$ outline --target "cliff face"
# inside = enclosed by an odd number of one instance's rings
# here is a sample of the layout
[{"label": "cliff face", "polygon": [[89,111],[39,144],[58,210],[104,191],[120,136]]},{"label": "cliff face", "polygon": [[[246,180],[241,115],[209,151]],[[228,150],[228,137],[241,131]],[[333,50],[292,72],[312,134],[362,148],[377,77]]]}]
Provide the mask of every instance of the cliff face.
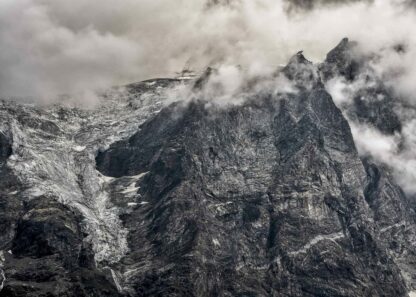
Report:
[{"label": "cliff face", "polygon": [[[210,104],[204,97],[185,103],[164,104],[164,90],[183,82],[172,80],[153,80],[129,86],[124,92],[113,91],[106,94],[106,104],[97,111],[71,110],[57,107],[48,111],[3,102],[0,145],[1,183],[0,202],[2,237],[1,277],[5,278],[0,296],[352,296],[407,296],[416,284],[415,276],[416,260],[412,247],[414,240],[415,216],[409,200],[391,176],[387,167],[358,155],[347,119],[369,123],[384,133],[400,131],[400,122],[389,109],[394,99],[387,96],[382,109],[366,100],[366,110],[354,104],[337,107],[326,89],[326,82],[338,75],[352,82],[360,72],[360,65],[350,53],[351,44],[345,39],[318,68],[298,53],[281,72],[296,87],[294,92],[254,92],[244,103],[227,107]],[[389,90],[380,83],[380,90],[389,95]],[[195,87],[200,88],[204,81],[198,80]],[[375,89],[366,89],[369,97]]]}]

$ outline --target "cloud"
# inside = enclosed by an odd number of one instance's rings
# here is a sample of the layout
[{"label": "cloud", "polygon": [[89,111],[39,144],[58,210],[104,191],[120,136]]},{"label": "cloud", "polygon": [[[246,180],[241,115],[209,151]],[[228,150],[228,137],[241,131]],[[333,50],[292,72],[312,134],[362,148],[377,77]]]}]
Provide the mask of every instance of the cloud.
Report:
[{"label": "cloud", "polygon": [[380,132],[376,129],[372,127],[366,125],[354,123],[350,123],[352,133],[354,136],[357,149],[360,155],[370,155],[383,162],[384,163],[389,163],[393,156],[397,156],[399,149],[397,136],[385,135]]},{"label": "cloud", "polygon": [[[384,135],[374,128],[369,126],[350,123],[356,146],[360,155],[373,157],[376,161],[388,165],[392,170],[394,176],[397,182],[403,189],[406,193],[415,194],[416,192],[416,153],[414,150],[414,145],[416,145],[415,131],[416,127],[416,120],[414,120],[405,124],[403,135],[396,135],[392,136]],[[401,140],[406,142],[405,147],[401,148],[400,147]]]},{"label": "cloud", "polygon": [[[400,0],[347,1],[325,0],[143,0],[71,0],[1,0],[0,5],[0,97],[32,97],[44,102],[60,100],[58,94],[70,94],[76,103],[90,106],[99,103],[95,90],[156,77],[172,77],[186,65],[198,72],[211,65],[217,70],[200,94],[189,94],[189,89],[180,86],[170,95],[172,100],[177,96],[187,98],[198,95],[214,98],[220,104],[228,103],[239,104],[244,98],[247,84],[255,80],[254,91],[292,92],[296,89],[282,76],[275,78],[270,76],[295,53],[302,49],[307,58],[315,62],[321,62],[328,51],[346,36],[359,43],[358,51],[366,55],[373,55],[371,71],[411,105],[416,105],[416,19],[414,1]],[[412,149],[416,143],[416,124],[408,110],[402,110],[400,116],[404,126],[400,137],[383,135],[370,127],[351,122],[356,143],[361,154],[370,154],[394,168],[397,178],[407,190],[416,192],[415,162],[416,156]],[[370,86],[367,80],[361,79],[351,83],[336,77],[326,85],[338,106],[349,103],[359,90]]]},{"label": "cloud", "polygon": [[[379,86],[378,75],[380,74],[369,66],[368,68],[351,82],[340,77],[336,77],[326,83],[326,88],[333,98],[335,103],[341,108],[350,125],[351,129],[358,152],[360,156],[369,156],[378,163],[386,165],[391,169],[396,181],[403,189],[407,193],[412,195],[416,194],[416,152],[414,148],[416,147],[416,107],[408,104],[412,102],[411,97],[393,98],[386,92],[387,98],[386,98],[373,92]],[[383,105],[388,103],[389,99],[394,101],[390,106],[391,110],[384,110],[383,112],[396,114],[401,124],[401,129],[396,130],[394,133],[382,132],[373,125],[368,123],[356,116],[355,98],[359,98],[372,106],[372,110],[368,110],[366,115],[371,117],[371,113],[381,107],[376,105],[380,99]],[[392,81],[383,79],[383,83],[392,83]],[[393,123],[382,123],[390,126]],[[376,67],[380,67],[379,63]]]},{"label": "cloud", "polygon": [[[79,93],[87,102],[91,90],[161,76],[172,76],[187,63],[194,69],[200,70],[209,65],[213,66],[224,65],[233,66],[238,65],[251,71],[265,72],[284,64],[293,53],[303,49],[307,57],[314,61],[321,61],[325,55],[342,37],[347,36],[360,42],[366,51],[376,51],[398,42],[406,42],[409,50],[405,55],[396,58],[387,53],[381,57],[380,69],[385,69],[383,65],[402,66],[403,88],[413,89],[411,82],[416,71],[408,66],[414,57],[416,18],[412,9],[404,10],[397,0],[355,1],[315,1],[243,0],[227,1],[185,0],[122,0],[118,1],[106,0],[1,0],[0,8],[0,96],[29,96],[47,99],[63,93]],[[293,5],[306,7],[310,9],[290,10]]]}]

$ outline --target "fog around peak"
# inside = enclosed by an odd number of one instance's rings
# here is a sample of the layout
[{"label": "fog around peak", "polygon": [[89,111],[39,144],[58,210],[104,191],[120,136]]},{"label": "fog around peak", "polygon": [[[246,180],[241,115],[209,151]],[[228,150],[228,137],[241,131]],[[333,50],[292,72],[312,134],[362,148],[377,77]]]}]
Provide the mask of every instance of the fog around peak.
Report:
[{"label": "fog around peak", "polygon": [[379,64],[382,71],[390,67],[400,68],[407,78],[402,80],[403,88],[412,90],[414,86],[410,82],[416,74],[416,70],[409,67],[409,61],[414,59],[416,19],[414,9],[405,9],[404,1],[390,0],[377,1],[245,0],[212,1],[124,0],[115,2],[108,0],[71,1],[57,0],[3,0],[0,6],[0,97],[27,96],[49,100],[59,94],[71,93],[84,94],[81,100],[96,100],[91,92],[101,88],[157,77],[172,77],[186,65],[195,70],[217,65],[239,65],[255,72],[269,72],[287,61],[296,52],[303,49],[308,59],[318,62],[323,60],[327,52],[346,36],[359,42],[364,51],[379,51],[397,43],[407,44],[406,55],[398,56],[388,51],[384,52]]}]

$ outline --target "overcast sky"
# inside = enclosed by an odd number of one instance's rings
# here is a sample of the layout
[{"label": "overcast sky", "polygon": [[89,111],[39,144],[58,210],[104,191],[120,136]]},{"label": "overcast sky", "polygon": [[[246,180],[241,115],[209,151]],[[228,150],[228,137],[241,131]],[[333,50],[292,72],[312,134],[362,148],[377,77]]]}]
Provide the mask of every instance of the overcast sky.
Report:
[{"label": "overcast sky", "polygon": [[[394,0],[387,0],[368,2],[329,1],[332,5],[322,5],[323,1],[318,1],[312,10],[295,9],[284,0],[259,0],[211,1],[210,5],[204,0],[87,0],[1,0],[0,5],[0,96],[23,96],[48,97],[63,93],[79,92],[162,76],[172,76],[187,64],[198,70],[210,65],[221,64],[242,65],[254,71],[261,72],[285,63],[290,56],[302,49],[310,60],[318,61],[345,36],[360,41],[367,50],[373,50],[397,42],[407,42],[412,50],[415,37],[416,19],[412,10],[405,9]],[[306,7],[311,7],[309,0],[297,0],[290,3],[307,3]],[[411,49],[407,59],[415,57]],[[388,64],[396,57],[389,57]]]}]

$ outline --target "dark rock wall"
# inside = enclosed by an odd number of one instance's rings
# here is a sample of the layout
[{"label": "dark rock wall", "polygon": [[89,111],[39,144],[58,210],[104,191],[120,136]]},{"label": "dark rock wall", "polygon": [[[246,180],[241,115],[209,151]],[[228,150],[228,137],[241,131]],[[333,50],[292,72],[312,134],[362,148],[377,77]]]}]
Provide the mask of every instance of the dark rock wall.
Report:
[{"label": "dark rock wall", "polygon": [[[318,67],[308,62],[300,51],[277,75],[285,75],[297,92],[252,94],[244,103],[227,107],[208,104],[205,97],[186,103],[174,103],[164,108],[155,116],[140,115],[148,119],[138,127],[130,123],[131,133],[104,149],[93,143],[96,167],[102,174],[98,186],[87,179],[94,173],[85,166],[75,173],[77,186],[86,200],[98,193],[109,193],[109,203],[115,206],[127,235],[129,250],[119,261],[98,263],[94,257],[97,251],[87,239],[85,210],[87,202],[78,208],[64,203],[49,193],[32,196],[24,195],[27,186],[8,163],[19,148],[14,142],[13,128],[3,128],[0,133],[0,277],[0,296],[281,296],[293,297],[332,296],[406,296],[416,285],[415,225],[415,215],[412,202],[395,182],[388,167],[358,155],[347,119],[372,126],[386,134],[401,133],[401,123],[395,111],[396,99],[391,91],[380,82],[362,90],[355,100],[338,108],[325,88],[326,83],[337,76],[350,83],[363,78],[366,57],[354,53],[355,44],[345,39],[327,57],[326,61]],[[94,129],[111,138],[106,132],[123,119],[110,117],[102,124],[81,125],[74,133],[71,120],[78,117],[77,111],[61,109],[51,121],[36,111],[24,112],[18,108],[5,110],[24,129],[33,130],[44,141],[59,142],[63,147],[65,137],[87,143]],[[121,112],[134,112],[144,104],[140,96],[159,88],[181,82],[174,80],[153,80],[126,87],[133,100],[121,108]],[[77,146],[72,154],[77,154],[77,162],[91,162],[86,148]],[[204,87],[204,83],[215,70],[211,69],[193,85],[195,92]],[[156,104],[148,110],[152,114],[159,108]],[[63,158],[62,167],[71,160]],[[83,115],[82,120],[88,122],[88,115]]]},{"label": "dark rock wall", "polygon": [[7,159],[12,153],[13,138],[10,130],[0,134],[0,199],[0,260],[0,297],[37,296],[59,297],[88,296],[120,296],[111,277],[96,269],[92,250],[83,240],[86,235],[81,232],[82,215],[59,203],[52,197],[42,196],[29,201],[19,194],[25,190],[19,179],[7,165]]},{"label": "dark rock wall", "polygon": [[[146,173],[136,185],[139,189],[134,201],[138,205],[122,218],[129,231],[130,252],[122,261],[125,271],[131,271],[125,285],[133,287],[132,295],[143,296],[283,296],[406,296],[406,286],[397,266],[387,251],[383,240],[379,240],[378,233],[380,216],[389,206],[375,207],[371,197],[380,197],[373,188],[377,186],[356,151],[348,123],[315,76],[299,72],[309,71],[306,61],[298,54],[284,71],[290,79],[294,79],[300,89],[299,93],[257,97],[244,104],[229,109],[207,108],[205,102],[193,102],[188,105],[172,105],[140,127],[140,131],[126,141],[118,142],[97,156],[97,167],[103,174],[119,178]],[[399,192],[386,193],[391,203],[400,204],[405,197]],[[398,209],[392,211],[398,218],[406,215]],[[299,77],[309,77],[302,86]]]}]

